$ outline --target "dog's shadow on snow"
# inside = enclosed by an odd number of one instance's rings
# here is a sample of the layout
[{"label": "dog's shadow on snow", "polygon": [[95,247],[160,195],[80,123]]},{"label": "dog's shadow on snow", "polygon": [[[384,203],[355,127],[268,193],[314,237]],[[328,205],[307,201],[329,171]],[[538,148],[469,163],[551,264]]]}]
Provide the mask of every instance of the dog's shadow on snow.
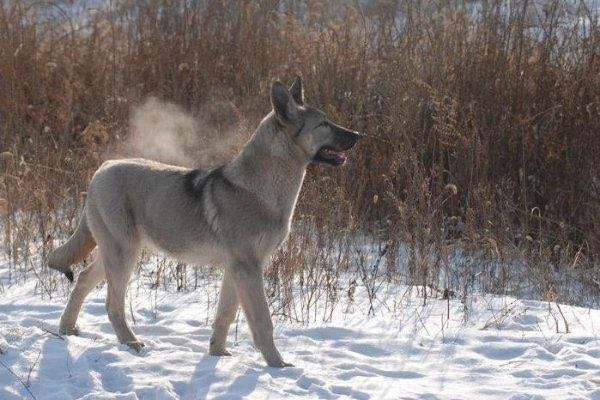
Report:
[{"label": "dog's shadow on snow", "polygon": [[214,383],[221,382],[225,379],[217,373],[216,366],[219,360],[219,357],[212,356],[207,353],[205,353],[198,363],[191,377],[186,381],[172,382],[175,392],[184,399],[206,399],[211,387]]},{"label": "dog's shadow on snow", "polygon": [[302,369],[293,367],[289,368],[281,369],[269,367],[249,367],[242,373],[230,382],[231,376],[231,372],[218,372],[217,365],[222,358],[205,354],[196,366],[195,370],[187,383],[174,384],[177,393],[183,398],[204,399],[208,397],[210,391],[213,386],[218,386],[219,388],[210,394],[211,398],[220,399],[239,399],[251,396],[256,389],[259,381],[261,377],[267,374],[274,378],[281,377],[299,377],[302,373]]},{"label": "dog's shadow on snow", "polygon": [[244,373],[236,377],[228,386],[226,392],[215,395],[215,399],[228,400],[247,398],[252,395],[256,388],[261,377],[268,374],[271,378],[279,378],[284,377],[296,379],[302,375],[303,371],[301,368],[293,367],[288,367],[282,369],[264,366],[266,367],[248,367]]},{"label": "dog's shadow on snow", "polygon": [[253,368],[248,368],[245,372],[234,379],[228,387],[226,392],[215,396],[215,398],[222,399],[239,399],[248,396],[254,392],[258,383],[259,378],[262,373],[261,371]]},{"label": "dog's shadow on snow", "polygon": [[195,369],[188,382],[182,383],[174,383],[175,391],[183,398],[206,399],[213,385],[222,387],[226,387],[226,391],[218,393],[211,393],[211,397],[222,399],[238,399],[249,396],[255,391],[260,377],[265,374],[269,373],[273,376],[277,376],[285,371],[269,367],[259,368],[254,368],[250,367],[243,373],[235,378],[230,384],[226,382],[231,378],[231,374],[227,372],[218,373],[217,366],[221,358],[216,356],[212,356],[206,353],[197,364]]}]

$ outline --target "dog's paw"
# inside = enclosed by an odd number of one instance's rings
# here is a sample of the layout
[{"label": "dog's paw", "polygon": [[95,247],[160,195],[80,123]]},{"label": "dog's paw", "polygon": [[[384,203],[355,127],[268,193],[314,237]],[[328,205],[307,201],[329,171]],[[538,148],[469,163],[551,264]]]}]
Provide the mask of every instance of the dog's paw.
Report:
[{"label": "dog's paw", "polygon": [[145,346],[146,345],[142,342],[140,341],[134,341],[130,342],[127,342],[126,345],[131,349],[138,353],[140,353]]},{"label": "dog's paw", "polygon": [[278,360],[280,361],[272,362],[268,362],[268,366],[276,368],[295,367],[294,366],[292,363],[288,363],[282,360]]},{"label": "dog's paw", "polygon": [[75,325],[76,326],[60,326],[59,329],[59,333],[63,335],[67,335],[69,336],[71,335],[78,336],[80,335],[80,331],[79,327]]},{"label": "dog's paw", "polygon": [[211,349],[209,350],[209,354],[212,356],[230,356],[233,354],[224,348],[222,349]]}]

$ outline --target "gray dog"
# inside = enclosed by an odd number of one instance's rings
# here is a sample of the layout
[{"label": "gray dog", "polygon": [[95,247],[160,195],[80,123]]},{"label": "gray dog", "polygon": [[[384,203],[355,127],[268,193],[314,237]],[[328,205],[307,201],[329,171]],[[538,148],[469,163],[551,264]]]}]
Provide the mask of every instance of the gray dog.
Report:
[{"label": "gray dog", "polygon": [[106,161],[95,173],[90,183],[81,220],[75,232],[66,243],[50,254],[48,266],[64,273],[72,282],[73,274],[70,265],[80,261],[98,245],[99,255],[79,276],[60,321],[60,333],[77,334],[76,320],[85,297],[102,279],[107,278],[106,311],[119,341],[138,351],[143,347],[126,322],[124,304],[126,289],[141,248],[145,246],[156,249],[188,264],[224,266],[224,274],[216,316],[210,341],[210,355],[230,355],[225,346],[228,329],[241,303],[255,343],[269,366],[282,367],[290,365],[283,360],[274,343],[273,326],[264,292],[263,266],[288,235],[295,206],[308,164],[315,162],[339,166],[346,161],[345,150],[351,149],[359,138],[359,134],[334,124],[320,111],[304,104],[302,82],[298,76],[289,90],[281,82],[274,82],[270,93],[273,110],[261,122],[249,141],[235,158],[221,167],[211,170],[192,170],[141,159]]}]

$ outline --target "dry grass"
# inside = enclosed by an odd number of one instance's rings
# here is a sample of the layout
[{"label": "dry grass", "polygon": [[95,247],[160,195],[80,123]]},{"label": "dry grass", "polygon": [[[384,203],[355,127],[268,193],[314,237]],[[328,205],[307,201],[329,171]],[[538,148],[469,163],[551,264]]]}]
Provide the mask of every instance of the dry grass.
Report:
[{"label": "dry grass", "polygon": [[[58,284],[41,261],[22,263],[33,254],[44,254],[73,228],[90,175],[106,157],[125,154],[131,111],[151,96],[179,105],[210,127],[209,143],[227,129],[244,139],[261,116],[268,111],[268,86],[274,76],[287,81],[299,73],[307,83],[309,101],[327,111],[331,118],[367,134],[345,169],[310,168],[297,213],[298,229],[269,272],[272,293],[278,295],[285,315],[298,287],[324,283],[324,301],[333,301],[357,284],[376,290],[386,281],[397,280],[420,286],[424,295],[463,293],[474,287],[497,292],[530,291],[549,300],[576,301],[570,291],[600,292],[600,168],[600,34],[598,14],[586,8],[583,2],[567,7],[565,1],[549,0],[543,7],[524,0],[506,4],[495,0],[479,6],[450,1],[384,1],[362,8],[344,1],[271,1],[240,2],[235,8],[228,1],[194,1],[116,2],[85,13],[78,12],[80,3],[9,0],[0,5],[0,209],[3,242],[17,272],[27,274],[34,268],[50,290]],[[335,291],[343,269],[352,271],[344,293]],[[225,159],[237,146],[230,146],[210,163]],[[313,300],[303,296],[306,313]],[[363,245],[364,236],[377,245]]]}]

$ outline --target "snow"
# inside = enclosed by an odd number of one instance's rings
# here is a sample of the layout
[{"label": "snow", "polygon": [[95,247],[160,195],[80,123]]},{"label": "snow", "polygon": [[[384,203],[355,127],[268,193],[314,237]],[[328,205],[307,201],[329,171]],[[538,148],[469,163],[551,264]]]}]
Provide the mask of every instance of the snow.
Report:
[{"label": "snow", "polygon": [[429,298],[425,304],[415,288],[393,285],[380,293],[374,315],[366,316],[368,298],[363,290],[356,290],[353,303],[346,299],[336,309],[330,322],[312,322],[305,324],[275,321],[276,342],[285,359],[296,367],[281,369],[266,367],[262,357],[253,347],[248,328],[241,315],[231,328],[228,345],[234,356],[219,358],[207,354],[218,285],[215,280],[194,291],[182,292],[153,289],[135,282],[127,295],[135,318],[134,330],[147,345],[139,355],[118,344],[105,313],[105,287],[100,286],[89,296],[79,320],[83,332],[81,337],[57,335],[57,326],[66,298],[59,290],[51,300],[36,293],[35,278],[11,286],[5,284],[0,300],[0,400],[32,398],[25,385],[37,399],[138,399],[265,398],[448,399],[600,399],[600,310],[542,302],[479,294],[465,302]]}]

